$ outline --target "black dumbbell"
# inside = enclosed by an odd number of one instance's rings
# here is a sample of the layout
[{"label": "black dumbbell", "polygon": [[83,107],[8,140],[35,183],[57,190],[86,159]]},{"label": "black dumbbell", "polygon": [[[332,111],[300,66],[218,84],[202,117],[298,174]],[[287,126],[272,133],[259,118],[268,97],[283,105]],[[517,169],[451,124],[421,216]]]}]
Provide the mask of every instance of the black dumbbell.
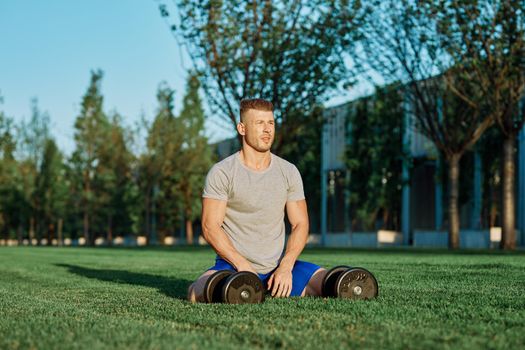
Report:
[{"label": "black dumbbell", "polygon": [[322,288],[323,297],[334,297],[356,299],[371,299],[377,297],[379,289],[377,281],[373,274],[364,268],[344,266],[336,266],[328,271],[323,281]]},{"label": "black dumbbell", "polygon": [[211,275],[204,287],[204,300],[208,303],[213,303],[222,302],[232,304],[237,304],[260,303],[264,301],[264,288],[261,280],[256,274],[244,271],[235,273],[227,270],[220,270]]}]

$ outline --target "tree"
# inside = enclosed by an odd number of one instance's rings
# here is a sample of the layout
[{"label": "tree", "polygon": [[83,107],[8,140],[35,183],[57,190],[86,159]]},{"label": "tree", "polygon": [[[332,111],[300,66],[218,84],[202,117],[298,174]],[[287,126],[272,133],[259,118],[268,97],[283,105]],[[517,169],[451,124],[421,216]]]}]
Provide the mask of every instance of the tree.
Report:
[{"label": "tree", "polygon": [[94,183],[95,185],[96,168],[100,161],[100,148],[107,143],[105,130],[108,130],[109,121],[103,110],[103,97],[101,93],[101,80],[103,76],[102,70],[91,71],[91,77],[89,86],[85,94],[82,99],[81,107],[81,111],[74,124],[75,132],[74,138],[76,143],[76,148],[72,155],[71,161],[76,174],[77,183],[81,186],[79,201],[83,219],[83,234],[87,244],[93,245],[94,241],[94,233],[90,231],[90,225],[93,219],[92,215],[97,208],[99,203],[108,200],[106,196],[95,192]]},{"label": "tree", "polygon": [[183,130],[183,140],[182,149],[178,158],[181,177],[177,186],[183,209],[185,221],[187,244],[193,244],[193,221],[199,217],[201,212],[201,194],[207,172],[213,164],[211,149],[203,133],[204,129],[205,116],[199,93],[200,84],[196,75],[190,73],[187,83],[187,91],[183,101],[183,106],[180,114],[178,118]]},{"label": "tree", "polygon": [[[0,233],[6,240],[9,239],[10,231],[17,226],[19,217],[15,214],[19,212],[17,205],[22,204],[21,198],[21,194],[17,185],[18,178],[17,173],[18,166],[14,156],[16,149],[16,142],[14,138],[15,131],[12,119],[6,116],[4,112],[0,109]],[[0,95],[0,104],[4,102]]]},{"label": "tree", "polygon": [[[13,124],[13,120],[5,115],[5,113],[0,109],[0,153],[1,159],[6,160],[14,160],[14,155],[16,148],[16,143],[13,136],[14,129]],[[0,94],[0,105],[3,104],[3,98]]]},{"label": "tree", "polygon": [[[185,39],[205,93],[215,111],[235,129],[238,120],[238,104],[242,98],[256,96],[265,97],[271,100],[279,112],[277,119],[283,131],[276,142],[277,150],[280,146],[282,136],[293,134],[304,122],[304,118],[314,106],[327,97],[327,92],[349,77],[339,39],[342,22],[346,25],[345,29],[351,28],[352,13],[335,1],[282,1],[276,2],[268,1],[240,4],[236,1],[212,1],[198,2],[182,1],[179,6],[181,25],[177,32]],[[298,116],[292,113],[302,112]]]},{"label": "tree", "polygon": [[58,238],[61,242],[62,236],[62,229],[67,206],[68,188],[66,178],[64,159],[53,139],[48,138],[44,144],[42,159],[36,179],[35,192],[35,197],[38,198],[39,206],[39,221],[47,234],[47,241],[49,246],[56,235],[58,229]]},{"label": "tree", "polygon": [[166,235],[173,235],[173,231],[182,217],[177,200],[178,196],[177,187],[181,177],[181,165],[177,160],[180,154],[183,141],[183,129],[174,113],[173,99],[174,91],[163,82],[158,88],[157,97],[159,107],[155,119],[149,129],[146,144],[146,154],[141,157],[140,185],[145,204],[145,216],[146,230],[149,243],[156,238],[162,241]]},{"label": "tree", "polygon": [[39,245],[40,244],[44,229],[44,223],[40,220],[42,209],[41,199],[37,192],[37,182],[39,174],[39,170],[42,164],[46,142],[49,138],[49,126],[50,120],[49,115],[45,112],[40,111],[38,104],[38,100],[35,98],[31,100],[31,117],[29,122],[22,121],[19,127],[17,136],[19,144],[17,148],[17,154],[20,180],[25,204],[21,211],[21,216],[23,221],[29,221],[29,237],[31,241],[36,237]]},{"label": "tree", "polygon": [[349,191],[354,221],[352,226],[361,225],[365,230],[374,229],[379,217],[382,221],[382,227],[386,229],[398,229],[402,180],[402,162],[405,156],[402,150],[403,128],[403,122],[402,95],[398,83],[383,88],[379,88],[373,96],[355,101],[348,118],[348,128],[350,135],[345,159],[350,176]]},{"label": "tree", "polygon": [[472,58],[466,56],[464,61],[454,61],[442,41],[440,23],[437,17],[438,10],[432,1],[371,1],[364,9],[364,23],[361,27],[364,65],[380,73],[386,82],[398,81],[405,85],[404,92],[408,116],[414,119],[417,129],[430,139],[445,158],[448,164],[449,202],[449,247],[459,248],[459,210],[458,206],[459,186],[459,162],[466,150],[473,146],[493,121],[493,116],[486,112],[487,105],[486,97],[474,81],[476,67]]},{"label": "tree", "polygon": [[433,4],[438,25],[439,43],[445,49],[452,64],[456,66],[468,62],[471,67],[472,78],[476,89],[482,91],[486,101],[487,113],[493,116],[504,137],[503,145],[502,184],[502,235],[501,248],[506,249],[516,249],[515,218],[515,147],[517,136],[525,121],[525,114],[519,110],[519,103],[525,96],[525,14],[525,2],[521,0],[450,1],[436,0]]},{"label": "tree", "polygon": [[134,163],[134,156],[130,151],[131,133],[122,126],[122,118],[118,113],[114,113],[109,122],[107,133],[104,133],[105,143],[101,145],[98,151],[100,160],[97,165],[96,169],[97,177],[96,175],[97,183],[95,186],[105,198],[100,204],[98,215],[106,220],[106,236],[107,242],[111,245],[113,239],[114,231],[121,234],[131,231],[133,223],[133,218],[137,209],[136,205],[137,201],[137,190],[132,175],[132,167]]}]

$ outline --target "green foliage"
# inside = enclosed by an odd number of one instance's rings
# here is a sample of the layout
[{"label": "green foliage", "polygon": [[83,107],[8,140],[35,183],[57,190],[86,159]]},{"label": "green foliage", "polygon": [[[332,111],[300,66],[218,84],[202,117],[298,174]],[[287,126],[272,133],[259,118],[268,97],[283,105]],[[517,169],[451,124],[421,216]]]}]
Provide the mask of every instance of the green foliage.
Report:
[{"label": "green foliage", "polygon": [[103,76],[102,71],[92,72],[90,84],[83,98],[81,112],[75,122],[75,136],[76,148],[71,157],[72,192],[77,194],[76,201],[73,206],[79,209],[82,219],[83,234],[87,241],[92,245],[96,236],[106,237],[110,242],[114,231],[119,234],[128,234],[133,224],[134,213],[138,210],[135,206],[137,193],[132,176],[132,168],[134,157],[129,150],[131,136],[122,125],[122,119],[116,112],[110,119],[103,110],[103,97],[101,91],[101,80]]},{"label": "green foliage", "polygon": [[[14,158],[14,154],[16,150],[15,132],[12,119],[6,116],[4,112],[0,109],[0,233],[5,237],[9,237],[11,229],[18,224],[19,216],[12,215],[22,208],[19,206],[23,204],[21,189],[17,185],[18,179],[19,181],[17,164]],[[3,101],[0,95],[0,103]]]},{"label": "green foliage", "polygon": [[179,155],[180,168],[182,175],[178,184],[178,192],[183,204],[183,209],[186,220],[193,221],[200,217],[201,211],[201,194],[207,172],[213,164],[212,154],[211,149],[208,145],[208,141],[204,134],[204,128],[205,116],[199,92],[200,84],[195,74],[190,74],[187,83],[187,89],[186,94],[183,100],[183,106],[180,115],[178,117],[184,131],[182,149]]},{"label": "green foliage", "polygon": [[487,101],[485,112],[493,115],[504,134],[517,134],[525,121],[525,116],[517,112],[518,103],[525,95],[525,27],[525,3],[521,0],[486,0],[463,3],[442,1],[435,1],[434,6],[438,29],[438,36],[441,45],[445,48],[451,59],[453,65],[468,65],[472,67],[472,76],[478,89],[482,91]]},{"label": "green foliage", "polygon": [[501,199],[502,157],[502,150],[503,137],[501,129],[493,127],[486,132],[480,140],[478,145],[481,156],[483,168],[482,167],[483,181],[482,189],[483,193],[483,211],[482,216],[484,219],[484,227],[493,227],[501,225]]},{"label": "green foliage", "polygon": [[336,1],[315,1],[303,2],[281,1],[268,1],[256,3],[241,3],[233,1],[181,1],[179,5],[181,25],[177,33],[185,38],[194,62],[197,66],[203,87],[212,105],[222,117],[234,127],[237,121],[238,104],[241,99],[247,97],[264,97],[271,100],[278,109],[277,122],[285,130],[295,130],[303,121],[298,114],[293,116],[289,112],[300,111],[308,115],[314,105],[322,101],[330,90],[336,88],[337,84],[349,78],[340,48],[341,37],[338,32],[344,25],[347,31],[351,29],[352,12]]},{"label": "green foliage", "polygon": [[347,148],[345,159],[350,176],[349,184],[352,225],[354,230],[359,229],[371,230],[376,229],[376,222],[381,221],[381,228],[398,229],[399,222],[402,181],[401,174],[403,155],[403,123],[402,97],[400,93],[399,86],[394,84],[378,90],[372,97],[364,98],[354,102],[348,117],[349,144]]},{"label": "green foliage", "polygon": [[97,168],[99,186],[106,197],[103,204],[99,215],[106,219],[108,239],[115,233],[121,235],[127,234],[131,232],[137,209],[137,192],[136,185],[132,176],[135,156],[129,150],[130,146],[131,136],[128,131],[122,125],[122,117],[115,112],[110,119],[105,142],[100,149],[100,162]]},{"label": "green foliage", "polygon": [[38,198],[38,221],[40,221],[44,231],[48,233],[48,243],[51,244],[51,239],[56,237],[54,235],[58,220],[63,220],[67,214],[67,203],[69,192],[68,184],[66,180],[66,167],[63,156],[56,145],[53,139],[48,139],[46,142],[42,151],[43,155],[41,164],[36,178],[35,193],[35,198]]},{"label": "green foliage", "polygon": [[[361,58],[363,65],[378,72],[386,83],[397,82],[402,83],[405,103],[411,105],[409,109],[418,131],[425,135],[445,156],[447,160],[461,155],[475,143],[492,122],[491,116],[484,112],[487,106],[486,97],[476,78],[476,67],[468,58],[458,61],[454,61],[440,32],[440,13],[437,6],[439,0],[418,2],[403,0],[401,1],[371,1],[364,9],[365,13],[363,24],[360,28],[363,38],[362,42],[364,53]],[[450,33],[451,38],[461,37],[461,33],[454,31]]]},{"label": "green foliage", "polygon": [[0,224],[3,228],[5,238],[11,238],[16,237],[21,244],[22,238],[43,238],[46,234],[49,239],[53,238],[58,220],[63,220],[67,214],[68,187],[65,174],[66,167],[63,157],[49,133],[49,115],[40,111],[37,100],[33,99],[31,103],[32,116],[28,122],[22,121],[18,128],[13,125],[11,120],[0,114],[0,121],[2,157],[0,157]]},{"label": "green foliage", "polygon": [[182,146],[183,130],[179,121],[174,114],[173,97],[174,91],[164,83],[159,86],[157,94],[158,105],[158,112],[148,132],[146,144],[147,149],[141,160],[140,182],[142,197],[145,204],[145,223],[147,236],[151,239],[153,234],[157,234],[157,238],[162,241],[165,236],[174,234],[174,230],[181,219],[181,214],[177,200],[177,185],[181,177],[181,171],[178,159]]},{"label": "green foliage", "polygon": [[29,122],[22,121],[18,129],[17,139],[19,144],[17,148],[17,161],[19,181],[18,186],[20,186],[24,204],[21,209],[20,219],[29,230],[29,238],[42,238],[47,229],[43,219],[40,215],[42,211],[42,198],[39,197],[38,184],[41,175],[39,171],[42,165],[44,156],[44,149],[48,141],[51,137],[49,133],[49,128],[50,120],[49,115],[45,112],[40,111],[37,99],[32,99],[31,104],[31,117]]},{"label": "green foliage", "polygon": [[200,83],[194,74],[190,74],[187,83],[187,90],[180,115],[176,116],[174,112],[174,91],[164,83],[160,85],[157,93],[158,105],[158,112],[152,124],[149,128],[146,143],[146,152],[140,158],[139,184],[143,209],[142,215],[144,219],[143,225],[149,239],[157,239],[161,241],[167,236],[173,236],[176,227],[182,229],[180,222],[186,220],[187,234],[192,236],[191,223],[200,216],[201,206],[201,193],[204,183],[204,178],[212,163],[212,154],[206,138],[203,133],[204,129],[205,116],[199,94]]},{"label": "green foliage", "polygon": [[[14,160],[14,153],[16,149],[16,143],[14,137],[14,131],[13,120],[5,115],[5,113],[0,109],[0,155],[1,159],[6,160]],[[0,105],[2,100],[0,95]]]}]

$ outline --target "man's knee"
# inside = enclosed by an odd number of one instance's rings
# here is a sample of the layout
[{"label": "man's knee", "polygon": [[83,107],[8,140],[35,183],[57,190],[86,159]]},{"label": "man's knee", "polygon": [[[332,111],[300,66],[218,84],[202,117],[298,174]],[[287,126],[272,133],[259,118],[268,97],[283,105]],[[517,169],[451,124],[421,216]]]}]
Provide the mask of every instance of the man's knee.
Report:
[{"label": "man's knee", "polygon": [[312,276],[301,294],[301,296],[322,296],[322,285],[324,278],[327,274],[327,270],[324,268],[318,268],[320,269],[316,270]]},{"label": "man's knee", "polygon": [[195,282],[188,287],[187,294],[187,300],[193,303],[195,303],[196,302],[196,298],[194,290]]},{"label": "man's knee", "polygon": [[208,270],[202,274],[199,278],[188,287],[188,301],[193,303],[200,302],[204,302],[204,297],[203,297],[205,285],[209,277],[216,271],[214,270]]}]

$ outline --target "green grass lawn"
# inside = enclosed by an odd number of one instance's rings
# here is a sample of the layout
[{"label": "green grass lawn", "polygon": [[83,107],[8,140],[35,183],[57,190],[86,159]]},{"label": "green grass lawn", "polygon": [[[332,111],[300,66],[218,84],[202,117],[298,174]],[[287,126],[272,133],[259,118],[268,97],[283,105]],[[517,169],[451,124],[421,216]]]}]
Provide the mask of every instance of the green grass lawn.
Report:
[{"label": "green grass lawn", "polygon": [[405,250],[306,250],[300,258],[329,267],[342,264],[366,267],[376,275],[380,286],[380,297],[373,301],[355,301],[315,298],[267,299],[265,303],[256,305],[192,304],[185,301],[186,288],[201,272],[213,263],[214,254],[209,248],[138,249],[2,247],[0,251],[0,349],[119,348],[123,349],[256,348],[317,349],[380,348],[391,349],[420,348],[516,349],[525,347],[525,253],[501,254],[486,252],[460,252]]}]

